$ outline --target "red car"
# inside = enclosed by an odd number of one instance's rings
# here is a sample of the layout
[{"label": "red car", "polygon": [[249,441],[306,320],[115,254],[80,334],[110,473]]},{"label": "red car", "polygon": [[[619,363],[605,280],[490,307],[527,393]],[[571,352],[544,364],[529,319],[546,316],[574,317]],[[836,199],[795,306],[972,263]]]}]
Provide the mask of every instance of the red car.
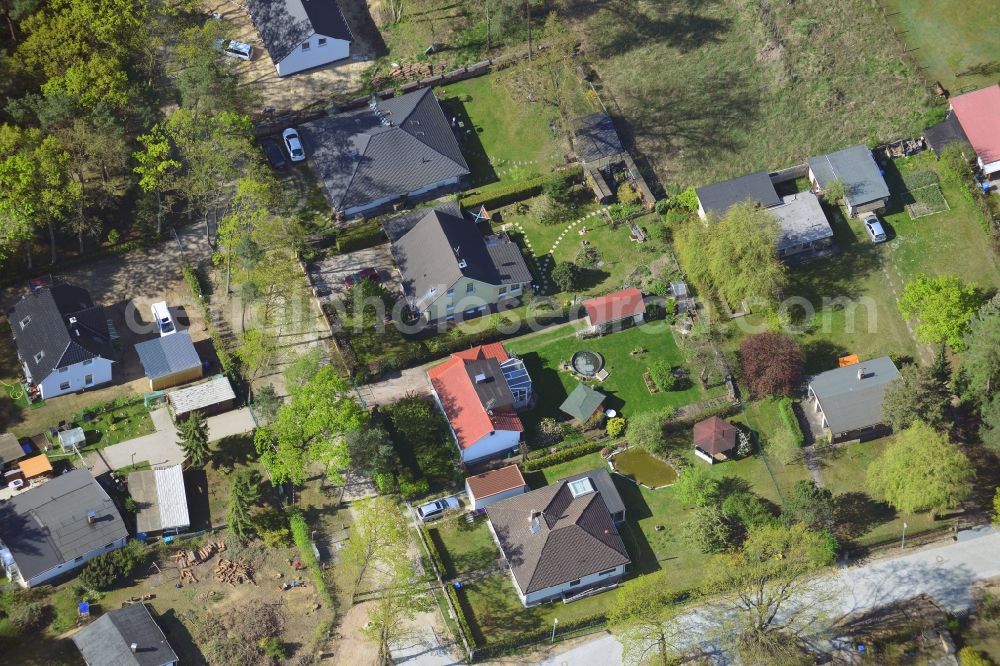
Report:
[{"label": "red car", "polygon": [[344,278],[344,286],[349,289],[362,280],[371,280],[375,282],[380,282],[381,280],[379,273],[374,267],[367,267],[358,272]]}]

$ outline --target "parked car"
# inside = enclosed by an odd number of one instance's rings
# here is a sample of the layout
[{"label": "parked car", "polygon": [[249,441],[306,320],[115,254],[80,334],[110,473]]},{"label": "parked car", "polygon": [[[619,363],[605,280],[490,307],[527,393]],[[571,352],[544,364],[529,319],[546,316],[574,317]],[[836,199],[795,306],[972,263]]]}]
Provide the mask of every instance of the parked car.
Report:
[{"label": "parked car", "polygon": [[377,270],[373,267],[366,267],[360,271],[344,278],[344,284],[347,289],[349,289],[361,281],[367,279],[376,282],[380,282],[381,278]]},{"label": "parked car", "polygon": [[247,61],[252,60],[253,50],[252,46],[235,40],[217,39],[214,46],[225,55]]},{"label": "parked car", "polygon": [[287,167],[287,160],[277,141],[273,139],[268,138],[261,141],[261,147],[270,165],[276,169],[283,169]]},{"label": "parked car", "polygon": [[151,309],[153,316],[158,328],[161,337],[172,334],[176,332],[176,327],[166,301],[161,301],[152,304]]},{"label": "parked car", "polygon": [[430,502],[417,508],[417,514],[422,522],[427,522],[441,517],[445,511],[459,508],[459,501],[454,497],[448,497]]},{"label": "parked car", "polygon": [[887,238],[887,237],[882,224],[878,217],[872,214],[869,214],[863,219],[867,232],[873,243],[877,243],[884,242]]},{"label": "parked car", "polygon": [[305,160],[306,156],[299,136],[297,132],[294,128],[287,128],[282,133],[282,137],[292,162],[297,162]]}]

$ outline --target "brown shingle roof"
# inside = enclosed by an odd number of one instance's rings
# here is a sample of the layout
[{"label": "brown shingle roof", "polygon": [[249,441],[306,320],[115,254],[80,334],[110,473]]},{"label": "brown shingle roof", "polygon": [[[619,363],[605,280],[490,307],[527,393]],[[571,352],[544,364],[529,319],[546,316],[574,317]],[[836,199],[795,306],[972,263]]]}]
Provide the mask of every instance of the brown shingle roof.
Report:
[{"label": "brown shingle roof", "polygon": [[469,490],[476,499],[480,499],[498,494],[505,491],[524,486],[525,482],[518,465],[514,464],[499,469],[493,470],[469,477],[466,480]]},{"label": "brown shingle roof", "polygon": [[[602,571],[630,563],[627,552],[600,492],[592,492],[573,498],[567,480],[563,480],[540,489],[506,499],[487,508],[487,514],[520,589],[527,594],[569,582]],[[541,511],[538,532],[531,531],[531,514]]]}]

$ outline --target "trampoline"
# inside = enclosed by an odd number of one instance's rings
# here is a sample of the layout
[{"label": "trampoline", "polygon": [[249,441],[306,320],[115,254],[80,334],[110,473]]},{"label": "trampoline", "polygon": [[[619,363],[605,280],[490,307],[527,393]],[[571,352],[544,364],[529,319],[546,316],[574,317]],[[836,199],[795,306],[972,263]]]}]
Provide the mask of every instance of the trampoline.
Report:
[{"label": "trampoline", "polygon": [[577,373],[586,377],[591,377],[597,374],[604,367],[604,360],[600,353],[587,350],[583,350],[575,353],[571,361],[573,368]]}]

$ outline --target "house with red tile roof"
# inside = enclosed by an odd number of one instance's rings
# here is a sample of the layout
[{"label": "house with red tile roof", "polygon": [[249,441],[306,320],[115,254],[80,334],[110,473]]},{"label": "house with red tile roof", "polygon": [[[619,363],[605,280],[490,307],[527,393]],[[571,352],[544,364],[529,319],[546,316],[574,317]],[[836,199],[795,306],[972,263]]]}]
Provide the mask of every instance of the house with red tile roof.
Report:
[{"label": "house with red tile roof", "polygon": [[450,358],[427,372],[435,400],[447,418],[453,436],[458,446],[464,464],[481,461],[504,454],[517,447],[524,427],[516,411],[528,407],[532,398],[532,383],[522,360],[509,354],[500,343],[492,343],[452,354]]},{"label": "house with red tile roof", "polygon": [[494,469],[472,476],[465,479],[465,488],[473,511],[478,510],[512,496],[523,493],[527,490],[527,485],[519,468],[515,463],[498,469]]},{"label": "house with red tile roof", "polygon": [[583,305],[587,313],[586,320],[591,332],[606,332],[619,329],[628,324],[639,324],[644,321],[645,305],[642,294],[638,289],[634,287],[603,296],[584,300]]},{"label": "house with red tile roof", "polygon": [[954,97],[950,101],[950,106],[977,156],[977,161],[984,174],[992,178],[1000,178],[1000,83],[995,85]]}]

